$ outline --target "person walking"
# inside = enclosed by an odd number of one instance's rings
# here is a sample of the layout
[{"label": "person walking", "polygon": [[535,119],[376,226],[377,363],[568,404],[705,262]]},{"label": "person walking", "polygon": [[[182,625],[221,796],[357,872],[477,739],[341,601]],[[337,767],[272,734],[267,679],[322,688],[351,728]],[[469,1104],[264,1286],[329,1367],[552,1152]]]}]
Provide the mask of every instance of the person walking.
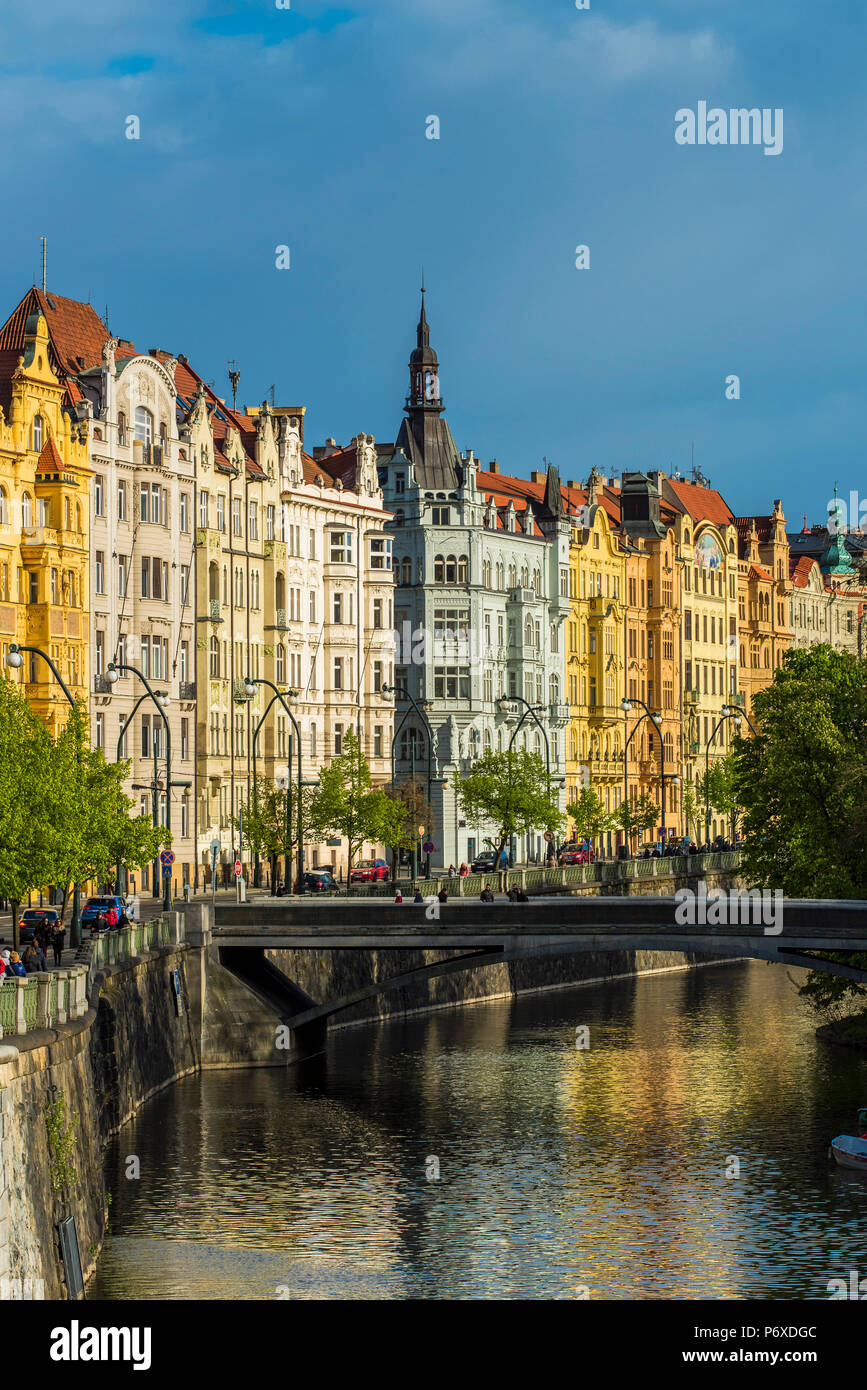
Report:
[{"label": "person walking", "polygon": [[65,927],[61,919],[59,920],[53,934],[52,943],[55,965],[59,967],[62,963],[62,957],[65,941]]},{"label": "person walking", "polygon": [[448,876],[451,880],[456,877],[456,870],[454,864],[450,864],[448,871]]}]

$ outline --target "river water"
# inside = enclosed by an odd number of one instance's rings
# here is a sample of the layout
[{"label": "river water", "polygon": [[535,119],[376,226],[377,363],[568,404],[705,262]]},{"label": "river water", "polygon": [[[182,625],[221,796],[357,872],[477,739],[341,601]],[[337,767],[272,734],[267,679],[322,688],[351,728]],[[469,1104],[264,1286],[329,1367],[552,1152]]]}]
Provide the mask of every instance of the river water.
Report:
[{"label": "river water", "polygon": [[[829,1137],[851,1129],[857,1104],[867,1103],[867,1055],[822,1044],[785,968],[758,963],[734,963],[494,1002],[332,1035],[326,1057],[294,1068],[209,1073],[182,1081],[146,1105],[106,1157],[112,1186],[111,1229],[88,1297],[107,1299],[381,1298],[828,1299],[827,1282],[863,1265],[867,1179],[839,1171],[827,1158]],[[589,1049],[576,1049],[576,1028],[589,1028]],[[140,1159],[140,1178],[125,1178],[131,1154]]]}]

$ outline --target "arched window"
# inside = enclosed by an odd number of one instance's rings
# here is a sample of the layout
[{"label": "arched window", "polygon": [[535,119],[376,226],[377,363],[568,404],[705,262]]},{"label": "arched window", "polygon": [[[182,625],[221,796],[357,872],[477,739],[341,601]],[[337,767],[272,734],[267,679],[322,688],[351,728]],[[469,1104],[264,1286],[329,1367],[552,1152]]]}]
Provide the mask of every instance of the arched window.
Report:
[{"label": "arched window", "polygon": [[78,533],[82,533],[82,512],[80,503],[77,503],[75,510],[76,524],[75,528]]},{"label": "arched window", "polygon": [[541,592],[541,574],[537,567],[533,572],[533,588],[538,596]]},{"label": "arched window", "polygon": [[532,619],[529,616],[526,621],[524,633],[525,637],[525,643],[528,647],[532,647],[534,639],[534,627]]},{"label": "arched window", "polygon": [[281,643],[277,645],[276,654],[276,680],[279,685],[285,682],[285,646]]},{"label": "arched window", "polygon": [[485,727],[484,734],[484,752],[487,753],[491,752],[492,744],[491,737],[491,733],[489,729]]},{"label": "arched window", "polygon": [[66,530],[72,530],[72,508],[71,501],[68,497],[64,499],[64,526]]},{"label": "arched window", "polygon": [[212,561],[209,566],[209,600],[219,602],[220,597],[219,582],[219,570],[216,562]]},{"label": "arched window", "polygon": [[278,572],[275,582],[275,605],[278,610],[285,610],[286,606],[286,589],[285,578],[283,574]]},{"label": "arched window", "polygon": [[41,452],[43,445],[43,417],[38,413],[33,420],[33,450],[37,452]]},{"label": "arched window", "polygon": [[0,525],[7,525],[9,520],[8,501],[8,496],[5,487],[0,486]]},{"label": "arched window", "polygon": [[570,733],[570,757],[573,761],[577,760],[577,737],[575,732],[573,729]]},{"label": "arched window", "polygon": [[503,750],[502,744],[503,746],[502,730],[498,728],[497,733],[497,752],[501,753]]},{"label": "arched window", "polygon": [[457,582],[457,570],[455,557],[452,555],[446,556],[445,567],[445,582],[448,584],[453,584]]},{"label": "arched window", "polygon": [[168,429],[165,421],[161,421],[159,429],[160,439],[160,444],[164,451],[167,451],[168,439]]},{"label": "arched window", "polygon": [[209,670],[211,678],[216,679],[220,678],[220,654],[218,638],[215,635],[210,637],[209,648]]},{"label": "arched window", "polygon": [[458,584],[466,584],[468,581],[468,557],[464,555],[459,557],[458,561],[457,580]]},{"label": "arched window", "polygon": [[498,591],[503,591],[505,574],[504,566],[502,563],[498,563],[496,567],[497,585]]},{"label": "arched window", "polygon": [[122,446],[126,445],[127,441],[127,421],[125,413],[122,411],[118,413],[118,444]]},{"label": "arched window", "polygon": [[412,581],[412,562],[410,557],[404,557],[402,564],[401,582],[405,585],[411,585]]},{"label": "arched window", "polygon": [[525,564],[521,569],[521,587],[527,588],[529,583],[529,573],[528,568]]},{"label": "arched window", "polygon": [[485,560],[483,567],[483,581],[484,587],[491,589],[491,580],[492,568],[490,560]]},{"label": "arched window", "polygon": [[445,579],[445,562],[442,555],[436,555],[434,558],[434,583],[442,583]]},{"label": "arched window", "polygon": [[559,703],[560,696],[559,677],[555,672],[550,676],[549,685],[549,698],[552,705]]},{"label": "arched window", "polygon": [[29,493],[25,491],[22,497],[22,523],[25,528],[33,526],[33,508],[32,499]]},{"label": "arched window", "polygon": [[134,420],[134,439],[147,445],[153,442],[153,417],[150,411],[142,406],[136,406]]},{"label": "arched window", "polygon": [[517,579],[517,569],[515,565],[511,564],[508,571],[508,587],[512,588],[516,587]]}]

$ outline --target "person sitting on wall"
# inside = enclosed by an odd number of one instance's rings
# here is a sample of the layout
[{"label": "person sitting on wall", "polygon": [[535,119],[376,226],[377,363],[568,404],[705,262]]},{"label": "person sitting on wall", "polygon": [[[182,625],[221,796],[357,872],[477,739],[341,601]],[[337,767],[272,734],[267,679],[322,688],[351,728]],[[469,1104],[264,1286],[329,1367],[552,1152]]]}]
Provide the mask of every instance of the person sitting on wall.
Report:
[{"label": "person sitting on wall", "polygon": [[521,887],[516,890],[516,901],[519,903],[527,903],[529,900],[527,894]]},{"label": "person sitting on wall", "polygon": [[486,886],[480,894],[480,901],[489,904],[495,902],[494,894],[490,887]]},{"label": "person sitting on wall", "polygon": [[448,894],[444,887],[437,893],[437,898],[440,903],[447,903],[448,899]]},{"label": "person sitting on wall", "polygon": [[403,901],[403,897],[401,892],[399,888],[395,891],[394,900],[395,904],[401,904]]},{"label": "person sitting on wall", "polygon": [[424,905],[424,899],[420,889],[416,888],[413,899],[413,903],[417,905],[420,904]]}]

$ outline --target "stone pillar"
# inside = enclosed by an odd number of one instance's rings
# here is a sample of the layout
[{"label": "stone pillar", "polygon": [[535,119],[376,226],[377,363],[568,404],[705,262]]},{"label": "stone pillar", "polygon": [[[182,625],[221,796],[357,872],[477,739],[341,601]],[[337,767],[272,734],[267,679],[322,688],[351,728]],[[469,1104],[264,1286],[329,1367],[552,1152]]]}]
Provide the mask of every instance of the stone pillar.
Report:
[{"label": "stone pillar", "polygon": [[214,918],[213,908],[210,903],[190,903],[184,915],[184,934],[186,941],[184,960],[191,1034],[195,1041],[197,1052],[197,1061],[201,1059],[204,1041],[204,1022],[206,1007],[207,977],[209,955],[212,947]]},{"label": "stone pillar", "polygon": [[66,1024],[68,1017],[68,978],[70,973],[68,969],[58,969],[55,973],[57,980],[57,1024]]},{"label": "stone pillar", "polygon": [[37,981],[37,1028],[46,1029],[50,1027],[51,1023],[49,1008],[50,1004],[50,994],[51,974],[47,972],[38,972],[35,977]]},{"label": "stone pillar", "polygon": [[15,1030],[16,1034],[25,1034],[27,1030],[24,1008],[25,991],[27,987],[27,982],[26,978],[16,977],[14,981],[16,988],[16,1019]]},{"label": "stone pillar", "polygon": [[75,967],[76,1013],[76,1017],[82,1017],[87,1009],[86,980],[86,967],[80,965]]}]

